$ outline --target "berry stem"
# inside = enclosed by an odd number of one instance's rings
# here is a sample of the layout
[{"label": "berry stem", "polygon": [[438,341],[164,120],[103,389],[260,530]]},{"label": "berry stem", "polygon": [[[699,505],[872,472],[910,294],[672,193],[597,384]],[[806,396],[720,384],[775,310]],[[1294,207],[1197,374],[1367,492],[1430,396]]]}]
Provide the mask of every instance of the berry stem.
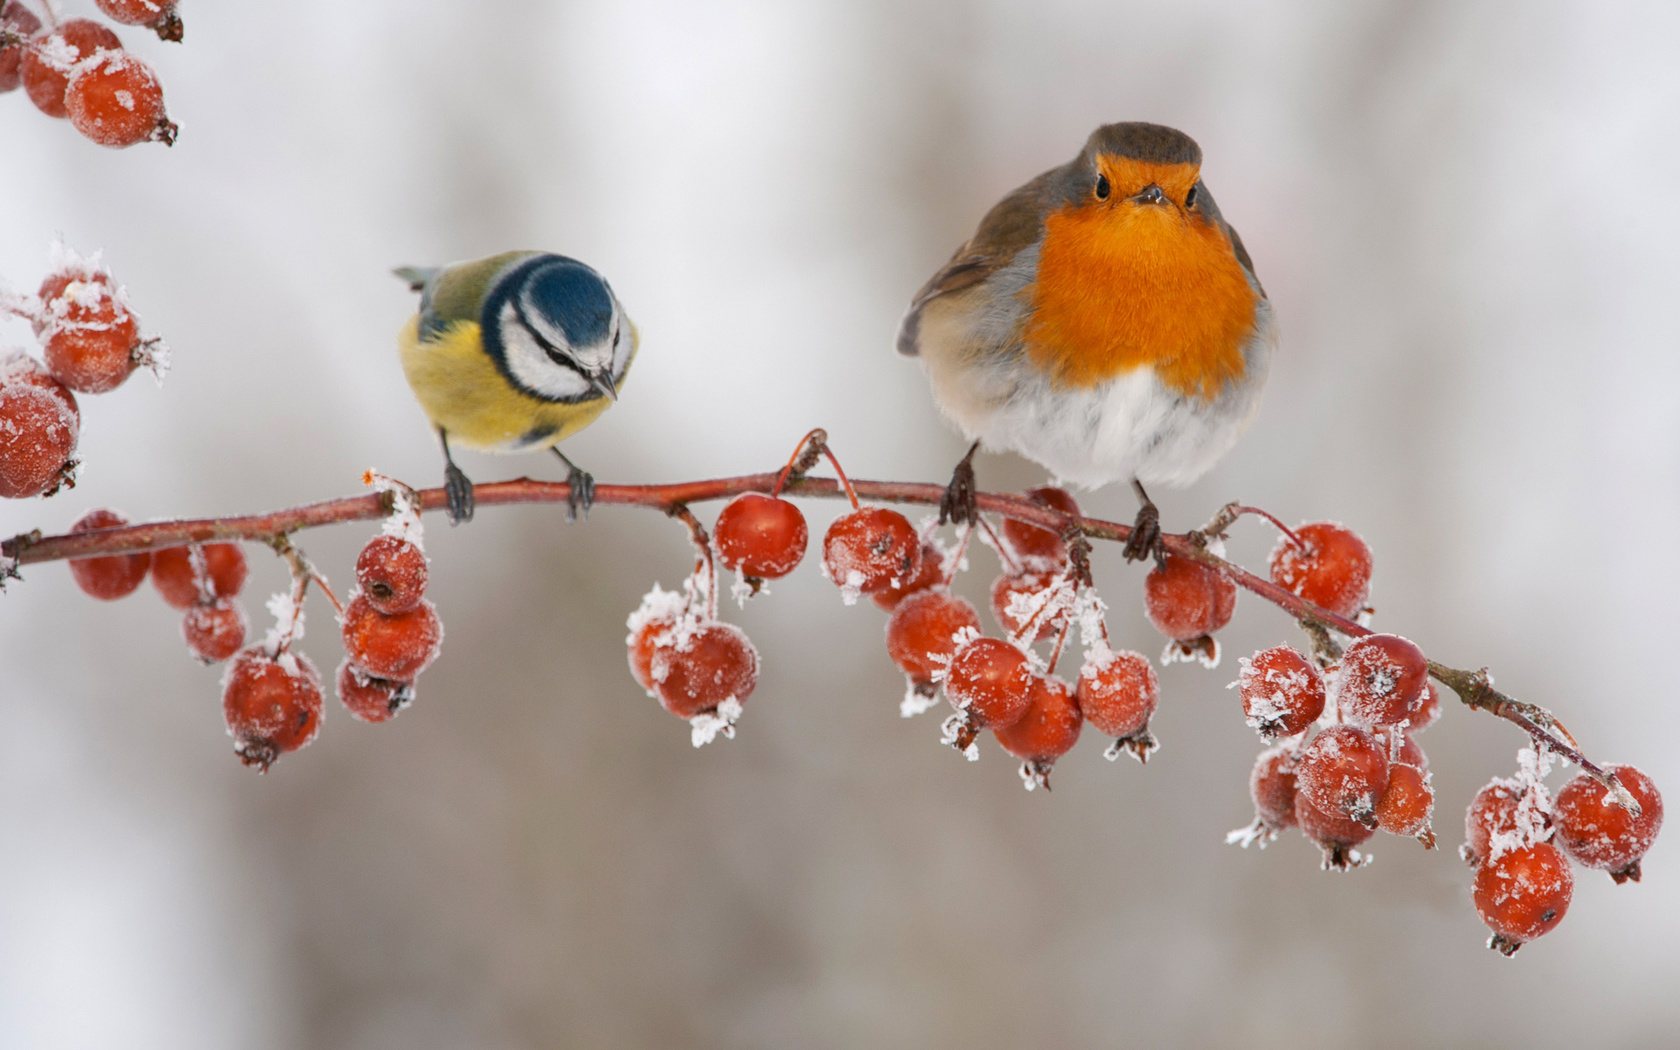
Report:
[{"label": "berry stem", "polygon": [[978,518],[979,525],[988,538],[990,544],[998,553],[1001,561],[1005,563],[1011,575],[1016,575],[1023,571],[1022,565],[1017,561],[1007,546],[987,522],[982,518]]},{"label": "berry stem", "polygon": [[802,477],[810,471],[826,448],[827,432],[821,427],[813,429],[804,436],[788,461],[770,494],[774,498],[779,497],[783,489],[790,479],[796,480]]},{"label": "berry stem", "polygon": [[670,515],[684,522],[688,527],[691,539],[697,551],[696,573],[705,570],[706,578],[707,617],[713,620],[717,619],[717,582],[715,561],[710,541],[704,526],[685,504],[677,504],[668,511]]}]

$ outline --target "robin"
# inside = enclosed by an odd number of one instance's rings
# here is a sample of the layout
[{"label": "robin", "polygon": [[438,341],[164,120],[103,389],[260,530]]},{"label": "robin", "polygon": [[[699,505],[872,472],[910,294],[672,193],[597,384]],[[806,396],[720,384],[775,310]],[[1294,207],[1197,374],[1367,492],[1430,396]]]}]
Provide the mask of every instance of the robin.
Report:
[{"label": "robin", "polygon": [[1088,488],[1129,480],[1141,506],[1124,553],[1129,561],[1161,553],[1159,514],[1143,484],[1188,485],[1205,473],[1234,443],[1257,411],[1276,336],[1272,309],[1238,234],[1223,218],[1200,176],[1201,149],[1187,134],[1158,124],[1131,122],[1099,126],[1076,157],[1015,189],[985,214],[977,231],[915,296],[898,332],[899,352],[922,359],[939,409],[974,443],[955,471],[941,511],[942,520],[974,520],[972,456],[981,448],[1017,451],[1069,482]]}]

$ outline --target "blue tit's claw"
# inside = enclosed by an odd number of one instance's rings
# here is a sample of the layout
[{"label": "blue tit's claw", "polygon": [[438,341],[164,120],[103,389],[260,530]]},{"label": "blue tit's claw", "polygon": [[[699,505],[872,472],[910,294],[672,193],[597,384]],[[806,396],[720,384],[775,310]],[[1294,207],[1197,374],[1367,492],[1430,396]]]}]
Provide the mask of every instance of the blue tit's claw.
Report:
[{"label": "blue tit's claw", "polygon": [[473,484],[453,462],[446,464],[444,485],[448,506],[448,516],[452,525],[456,525],[472,520],[475,504]]},{"label": "blue tit's claw", "polygon": [[595,498],[595,484],[592,475],[574,466],[569,471],[567,481],[570,491],[567,502],[568,506],[568,522],[576,522],[580,515],[586,520]]},{"label": "blue tit's claw", "polygon": [[976,479],[972,461],[980,444],[976,440],[953,470],[951,479],[941,499],[939,523],[965,524],[979,521],[976,503]]}]

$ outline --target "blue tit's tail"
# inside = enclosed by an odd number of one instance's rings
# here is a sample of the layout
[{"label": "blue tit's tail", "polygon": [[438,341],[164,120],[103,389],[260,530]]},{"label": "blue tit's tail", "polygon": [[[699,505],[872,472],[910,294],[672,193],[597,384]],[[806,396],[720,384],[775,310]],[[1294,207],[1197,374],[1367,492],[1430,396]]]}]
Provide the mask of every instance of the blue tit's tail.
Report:
[{"label": "blue tit's tail", "polygon": [[423,268],[419,267],[402,266],[392,270],[393,274],[409,284],[410,290],[417,293],[423,291],[432,278],[440,272],[440,267]]}]

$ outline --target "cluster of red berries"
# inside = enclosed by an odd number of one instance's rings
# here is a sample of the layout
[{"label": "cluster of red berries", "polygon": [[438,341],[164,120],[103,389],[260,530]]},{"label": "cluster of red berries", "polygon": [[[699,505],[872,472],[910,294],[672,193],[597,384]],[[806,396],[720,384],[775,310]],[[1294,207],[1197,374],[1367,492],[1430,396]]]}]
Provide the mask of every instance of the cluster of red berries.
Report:
[{"label": "cluster of red berries", "polygon": [[[39,110],[52,118],[66,118],[86,137],[103,146],[121,148],[152,140],[172,145],[179,129],[165,114],[160,82],[148,64],[125,50],[115,32],[95,20],[80,18],[43,26],[41,19],[19,0],[0,0],[0,94],[21,87]],[[174,0],[95,0],[101,11],[115,22],[154,28],[162,39],[180,41],[183,29]]]},{"label": "cluster of red berries", "polygon": [[126,294],[96,256],[86,260],[62,244],[54,246],[51,270],[35,296],[12,293],[0,285],[0,316],[9,313],[29,320],[42,347],[41,361],[20,349],[0,351],[0,498],[51,496],[64,486],[73,486],[81,418],[75,393],[98,394],[117,388],[139,365],[150,367],[160,378],[167,365],[167,351],[159,339],[141,337],[138,318],[128,303]]},{"label": "cluster of red berries", "polygon": [[[169,606],[183,612],[182,634],[190,653],[204,664],[217,663],[235,654],[244,643],[248,627],[247,617],[237,598],[244,585],[249,569],[242,549],[234,543],[210,543],[128,554],[71,559],[68,567],[80,590],[96,599],[110,601],[132,594],[149,575],[158,593]],[[111,509],[95,509],[83,515],[71,528],[71,533],[123,527],[129,523],[123,515]]]},{"label": "cluster of red berries", "polygon": [[1617,799],[1608,786],[1582,771],[1552,798],[1543,784],[1550,758],[1526,749],[1519,753],[1519,770],[1514,778],[1496,778],[1480,789],[1466,810],[1465,842],[1459,851],[1474,870],[1473,899],[1477,912],[1492,932],[1489,945],[1507,955],[1554,928],[1566,914],[1573,893],[1573,875],[1567,861],[1608,872],[1616,884],[1639,880],[1641,859],[1655,841],[1664,814],[1660,793],[1647,775],[1633,766],[1607,766],[1638,806],[1637,815]]}]

